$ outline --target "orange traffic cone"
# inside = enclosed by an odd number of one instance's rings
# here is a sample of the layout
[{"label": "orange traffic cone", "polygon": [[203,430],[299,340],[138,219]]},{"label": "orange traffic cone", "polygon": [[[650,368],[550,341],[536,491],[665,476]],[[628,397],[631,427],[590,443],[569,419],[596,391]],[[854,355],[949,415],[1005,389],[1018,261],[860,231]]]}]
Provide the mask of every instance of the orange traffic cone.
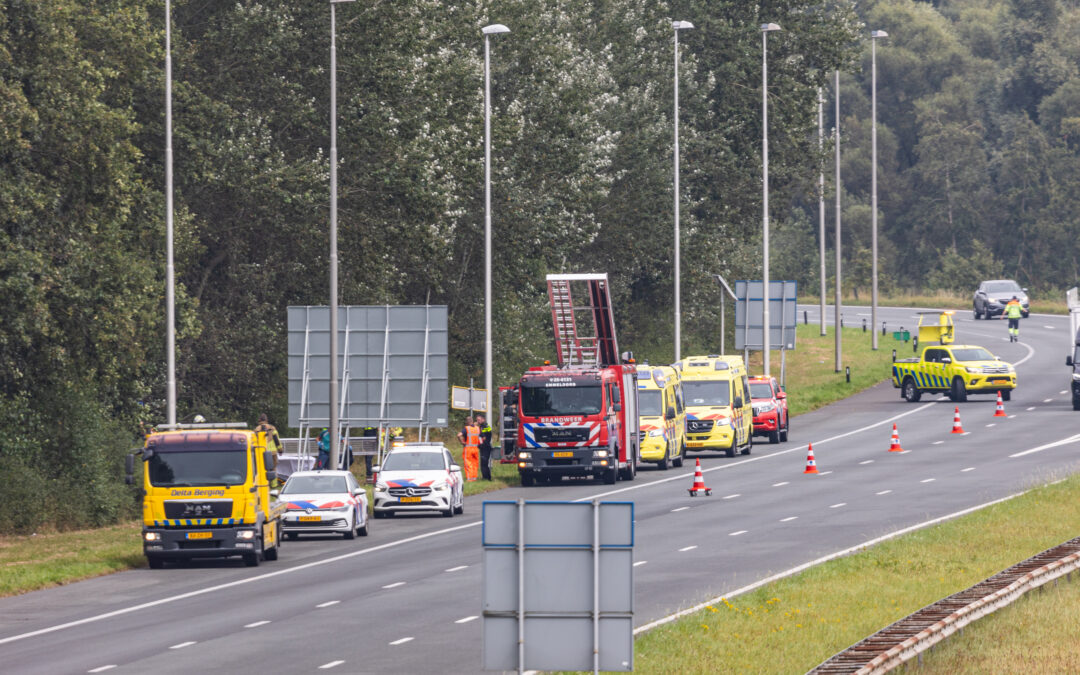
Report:
[{"label": "orange traffic cone", "polygon": [[891,438],[891,443],[889,448],[889,452],[901,452],[903,451],[899,443],[897,426],[894,422]]},{"label": "orange traffic cone", "polygon": [[688,490],[691,497],[696,496],[698,491],[703,491],[706,496],[711,496],[711,490],[705,486],[700,462],[700,458],[697,458],[693,486]]},{"label": "orange traffic cone", "polygon": [[1007,417],[1003,407],[1003,401],[1002,396],[1000,391],[997,391],[997,397],[996,410],[993,416],[996,417]]},{"label": "orange traffic cone", "polygon": [[960,414],[957,406],[954,412],[954,418],[952,432],[950,433],[957,434],[961,434],[965,433],[962,427],[960,419]]},{"label": "orange traffic cone", "polygon": [[806,469],[805,468],[804,474],[818,474],[816,463],[812,447],[812,444],[808,444],[808,453]]}]

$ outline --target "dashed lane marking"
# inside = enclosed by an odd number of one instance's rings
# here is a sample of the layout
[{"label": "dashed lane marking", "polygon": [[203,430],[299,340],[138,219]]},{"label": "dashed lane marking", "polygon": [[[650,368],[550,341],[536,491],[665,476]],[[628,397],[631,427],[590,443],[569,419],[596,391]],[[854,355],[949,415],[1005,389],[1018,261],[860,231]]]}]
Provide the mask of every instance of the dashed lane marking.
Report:
[{"label": "dashed lane marking", "polygon": [[319,666],[319,669],[330,669],[342,664],[346,662],[343,660],[335,660]]},{"label": "dashed lane marking", "polygon": [[106,671],[117,667],[117,664],[110,664],[86,671],[89,673],[97,673]]},{"label": "dashed lane marking", "polygon": [[967,472],[975,470],[975,467],[969,467],[961,470],[961,472]]},{"label": "dashed lane marking", "polygon": [[929,478],[921,481],[919,482],[924,483],[928,483],[933,482],[937,479],[933,478]]},{"label": "dashed lane marking", "polygon": [[323,608],[338,604],[341,602],[339,600],[334,600],[326,602],[316,605],[317,608]]},{"label": "dashed lane marking", "polygon": [[1063,390],[1059,392],[1059,394],[1064,395],[1068,393],[1068,390]]},{"label": "dashed lane marking", "polygon": [[993,427],[997,424],[995,423],[989,423],[985,425],[988,428]]},{"label": "dashed lane marking", "polygon": [[1016,414],[1012,414],[1008,415],[1008,418],[1011,419],[1016,417]]},{"label": "dashed lane marking", "polygon": [[395,641],[389,643],[390,646],[394,646],[406,643],[415,639],[416,638],[409,636],[411,637],[405,637]]},{"label": "dashed lane marking", "polygon": [[1080,441],[1080,434],[1079,434],[1027,450],[1009,455],[1010,458],[1015,458],[1042,451],[1043,450],[1073,443]]},{"label": "dashed lane marking", "polygon": [[828,475],[834,472],[830,470],[831,471],[825,471],[818,474],[821,476]]},{"label": "dashed lane marking", "polygon": [[774,487],[778,487],[786,485],[790,484],[789,483],[788,481],[784,481],[771,485]]},{"label": "dashed lane marking", "polygon": [[892,492],[892,490],[886,490],[878,492],[875,494],[879,496],[888,494]]},{"label": "dashed lane marking", "polygon": [[454,572],[462,570],[467,568],[469,566],[467,565],[462,565],[454,567],[444,570],[446,572]]},{"label": "dashed lane marking", "polygon": [[874,460],[866,460],[861,462],[860,461],[860,465],[864,465],[869,464],[874,462]]},{"label": "dashed lane marking", "polygon": [[961,436],[971,435],[969,434],[972,432],[967,431],[963,432],[962,431]]},{"label": "dashed lane marking", "polygon": [[828,508],[839,508],[847,505],[845,504],[847,503],[838,503],[833,505],[832,505]]},{"label": "dashed lane marking", "polygon": [[730,533],[729,532],[729,536],[738,536],[747,532],[747,530],[739,530],[741,531],[737,531]]},{"label": "dashed lane marking", "polygon": [[728,495],[722,498],[726,500],[736,498],[742,495],[738,493],[734,494]]},{"label": "dashed lane marking", "polygon": [[908,450],[902,450],[897,453],[897,454],[901,454],[900,455],[909,453],[910,452],[912,451]]},{"label": "dashed lane marking", "polygon": [[169,647],[169,649],[175,650],[187,647],[198,643],[195,641],[190,641],[181,643]]},{"label": "dashed lane marking", "polygon": [[679,552],[686,552],[697,548],[697,545],[692,545],[679,549]]},{"label": "dashed lane marking", "polygon": [[475,620],[479,618],[478,616],[474,615],[473,616],[469,616],[459,619],[454,622],[457,624],[462,624],[470,622]]},{"label": "dashed lane marking", "polygon": [[267,620],[258,621],[253,623],[247,624],[243,627],[248,628],[253,628],[257,627],[271,623],[271,621]]},{"label": "dashed lane marking", "polygon": [[683,507],[676,508],[671,510],[671,512],[679,512],[681,511],[690,509],[692,507],[687,506],[683,506]]},{"label": "dashed lane marking", "polygon": [[944,442],[943,440],[939,440],[932,443],[933,445],[937,445],[945,443]]},{"label": "dashed lane marking", "polygon": [[1045,403],[1049,403],[1053,401],[1053,398],[1048,398],[1043,401]]},{"label": "dashed lane marking", "polygon": [[633,567],[637,567],[643,565],[647,563],[647,561],[639,561],[634,563],[633,562]]},{"label": "dashed lane marking", "polygon": [[407,583],[402,581],[401,581],[390,584],[386,585],[385,585],[381,588],[386,589],[390,589],[405,585]]},{"label": "dashed lane marking", "polygon": [[1026,411],[1032,411],[1036,409],[1033,405],[1032,407],[1030,407],[1026,408]]},{"label": "dashed lane marking", "polygon": [[789,522],[798,518],[797,516],[792,516],[780,520],[780,522]]}]

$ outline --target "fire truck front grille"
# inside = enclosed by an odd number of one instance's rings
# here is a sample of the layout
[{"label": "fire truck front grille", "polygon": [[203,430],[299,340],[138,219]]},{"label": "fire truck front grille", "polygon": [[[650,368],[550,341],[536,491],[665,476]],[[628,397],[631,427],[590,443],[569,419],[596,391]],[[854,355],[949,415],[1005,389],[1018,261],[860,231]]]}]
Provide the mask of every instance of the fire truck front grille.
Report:
[{"label": "fire truck front grille", "polygon": [[541,443],[585,442],[589,440],[590,433],[590,429],[585,427],[567,427],[538,427],[534,428],[534,438],[536,442]]},{"label": "fire truck front grille", "polygon": [[232,500],[222,500],[220,501],[165,501],[164,506],[166,519],[222,518],[226,518],[232,516]]}]

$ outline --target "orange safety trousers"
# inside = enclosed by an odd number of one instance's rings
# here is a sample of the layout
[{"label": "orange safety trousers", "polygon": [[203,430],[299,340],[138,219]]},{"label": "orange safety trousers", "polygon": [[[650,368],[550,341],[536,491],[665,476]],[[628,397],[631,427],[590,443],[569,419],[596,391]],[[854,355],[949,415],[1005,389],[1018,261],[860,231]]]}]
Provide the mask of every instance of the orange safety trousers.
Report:
[{"label": "orange safety trousers", "polygon": [[475,446],[466,446],[464,450],[464,457],[466,481],[476,481],[478,478],[479,462],[479,448]]}]

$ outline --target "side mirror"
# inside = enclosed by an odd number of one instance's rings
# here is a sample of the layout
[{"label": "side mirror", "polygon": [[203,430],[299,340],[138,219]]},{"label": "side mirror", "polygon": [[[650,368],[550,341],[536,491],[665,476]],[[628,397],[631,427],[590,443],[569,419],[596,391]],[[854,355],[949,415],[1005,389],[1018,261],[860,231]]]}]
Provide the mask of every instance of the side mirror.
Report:
[{"label": "side mirror", "polygon": [[734,406],[735,408],[739,408],[743,407],[744,403],[742,397],[736,397],[734,400]]},{"label": "side mirror", "polygon": [[266,470],[266,475],[268,483],[273,481],[277,479],[277,474],[276,470]]},{"label": "side mirror", "polygon": [[[462,470],[461,469],[460,465],[454,464],[453,463],[450,467],[450,471],[453,472],[459,472]],[[373,471],[374,471],[378,469],[373,469]]]},{"label": "side mirror", "polygon": [[125,483],[131,486],[134,482],[134,455],[129,453],[125,459],[125,466],[126,472]]},{"label": "side mirror", "polygon": [[1069,366],[1073,366],[1074,364],[1073,359],[1071,355],[1067,355],[1066,360],[1066,365]]},{"label": "side mirror", "polygon": [[942,357],[940,361],[944,364],[950,364],[953,360],[949,357]]},{"label": "side mirror", "polygon": [[367,491],[362,487],[357,488],[353,490],[353,495],[359,495]]},{"label": "side mirror", "polygon": [[280,494],[280,490],[275,489],[270,491],[270,495],[273,497],[277,498]]},{"label": "side mirror", "polygon": [[377,473],[381,470],[381,466],[379,465],[374,465],[372,468],[372,474]]},{"label": "side mirror", "polygon": [[276,469],[276,465],[275,458],[273,451],[265,450],[263,453],[264,466],[269,470]]},{"label": "side mirror", "polygon": [[622,408],[621,403],[614,403],[613,408],[614,412],[621,412]]},{"label": "side mirror", "polygon": [[672,420],[676,418],[676,413],[674,407],[668,407],[665,414],[665,419]]},{"label": "side mirror", "polygon": [[776,398],[780,400],[783,400],[787,398],[787,393],[781,390],[777,393]]},{"label": "side mirror", "polygon": [[1026,294],[1028,291],[1028,289],[1026,288],[1021,288],[1022,292]]}]

